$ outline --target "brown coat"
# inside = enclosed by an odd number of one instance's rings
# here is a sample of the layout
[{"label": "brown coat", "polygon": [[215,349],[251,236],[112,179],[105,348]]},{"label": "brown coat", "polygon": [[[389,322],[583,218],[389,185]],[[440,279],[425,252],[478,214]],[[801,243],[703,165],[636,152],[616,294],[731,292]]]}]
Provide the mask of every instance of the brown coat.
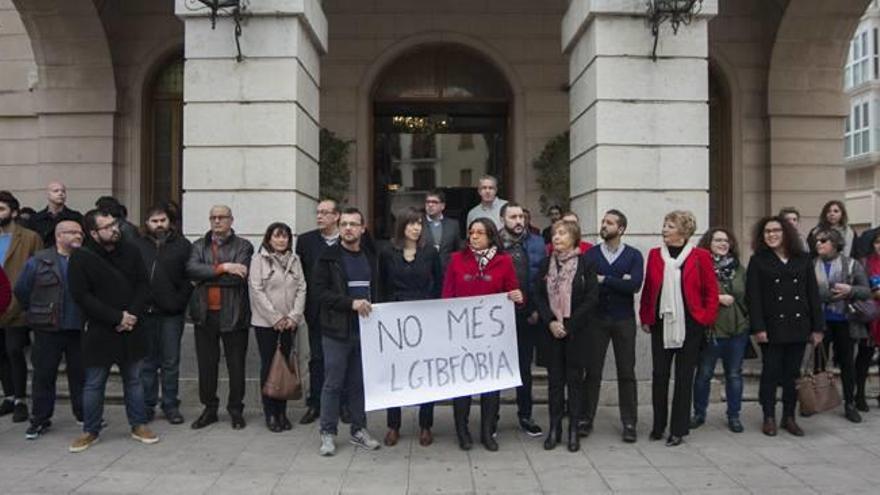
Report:
[{"label": "brown coat", "polygon": [[[43,242],[38,234],[13,222],[10,226],[11,239],[5,260],[3,260],[3,268],[12,285],[14,286],[28,259],[37,251],[43,249]],[[0,327],[18,327],[26,325],[24,314],[17,300],[14,296],[8,308],[0,317]]]}]

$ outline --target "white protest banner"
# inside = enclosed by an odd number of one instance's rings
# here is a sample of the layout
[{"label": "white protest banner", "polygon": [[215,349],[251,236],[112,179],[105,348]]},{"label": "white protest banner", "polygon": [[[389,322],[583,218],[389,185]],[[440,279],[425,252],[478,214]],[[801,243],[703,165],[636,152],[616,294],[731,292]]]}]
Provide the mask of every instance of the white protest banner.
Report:
[{"label": "white protest banner", "polygon": [[514,306],[505,293],[492,295],[462,298],[374,304],[369,318],[360,318],[360,330],[366,411],[423,403],[521,386],[519,370]]}]

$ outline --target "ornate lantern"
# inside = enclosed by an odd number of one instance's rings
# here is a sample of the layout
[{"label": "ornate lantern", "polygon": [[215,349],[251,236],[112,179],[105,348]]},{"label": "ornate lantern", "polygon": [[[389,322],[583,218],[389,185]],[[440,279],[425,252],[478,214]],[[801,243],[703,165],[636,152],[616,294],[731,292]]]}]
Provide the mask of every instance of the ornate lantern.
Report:
[{"label": "ornate lantern", "polygon": [[660,27],[663,23],[668,21],[672,28],[674,34],[676,34],[681,24],[688,25],[700,11],[702,7],[703,0],[647,0],[648,7],[647,14],[648,19],[654,39],[652,54],[652,60],[656,61],[657,57],[656,53],[659,36]]}]

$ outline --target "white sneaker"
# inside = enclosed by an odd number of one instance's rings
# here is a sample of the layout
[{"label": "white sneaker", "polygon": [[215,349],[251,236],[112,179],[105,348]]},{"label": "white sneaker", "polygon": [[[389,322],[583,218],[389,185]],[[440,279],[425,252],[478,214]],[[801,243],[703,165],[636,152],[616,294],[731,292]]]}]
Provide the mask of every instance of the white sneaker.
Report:
[{"label": "white sneaker", "polygon": [[372,438],[368,431],[364,427],[352,435],[350,441],[353,445],[362,447],[368,450],[376,450],[380,448],[381,443]]},{"label": "white sneaker", "polygon": [[320,456],[334,456],[336,449],[335,440],[333,435],[329,433],[321,433],[321,446],[319,452]]}]

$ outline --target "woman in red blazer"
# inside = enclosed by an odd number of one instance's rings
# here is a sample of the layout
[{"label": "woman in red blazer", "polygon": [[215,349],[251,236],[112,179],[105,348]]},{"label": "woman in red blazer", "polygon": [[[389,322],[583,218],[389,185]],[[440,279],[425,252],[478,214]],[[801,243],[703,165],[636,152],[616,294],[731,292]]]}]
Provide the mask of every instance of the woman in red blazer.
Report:
[{"label": "woman in red blazer", "polygon": [[[441,297],[448,298],[486,295],[506,292],[514,303],[521,304],[525,301],[519,286],[511,256],[500,251],[497,230],[493,221],[485,218],[477,218],[468,226],[468,244],[463,250],[453,253],[445,275]],[[500,398],[500,391],[481,394],[481,421],[480,440],[487,450],[498,451],[498,445],[493,436],[497,426]],[[469,450],[473,443],[468,427],[468,420],[471,404],[471,396],[453,398],[455,428],[461,450]]]},{"label": "woman in red blazer", "polygon": [[[678,446],[689,432],[689,412],[691,408],[693,383],[706,328],[714,323],[718,309],[718,287],[711,255],[707,250],[689,245],[688,241],[696,229],[696,219],[690,211],[673,211],[665,216],[662,231],[664,245],[652,249],[648,256],[645,281],[641,296],[640,317],[643,330],[651,335],[653,369],[652,392],[654,420],[650,440],[662,439],[668,421],[671,428],[666,446]],[[671,421],[668,420],[668,395],[670,372],[673,361],[675,361],[675,385],[673,395]]]}]

